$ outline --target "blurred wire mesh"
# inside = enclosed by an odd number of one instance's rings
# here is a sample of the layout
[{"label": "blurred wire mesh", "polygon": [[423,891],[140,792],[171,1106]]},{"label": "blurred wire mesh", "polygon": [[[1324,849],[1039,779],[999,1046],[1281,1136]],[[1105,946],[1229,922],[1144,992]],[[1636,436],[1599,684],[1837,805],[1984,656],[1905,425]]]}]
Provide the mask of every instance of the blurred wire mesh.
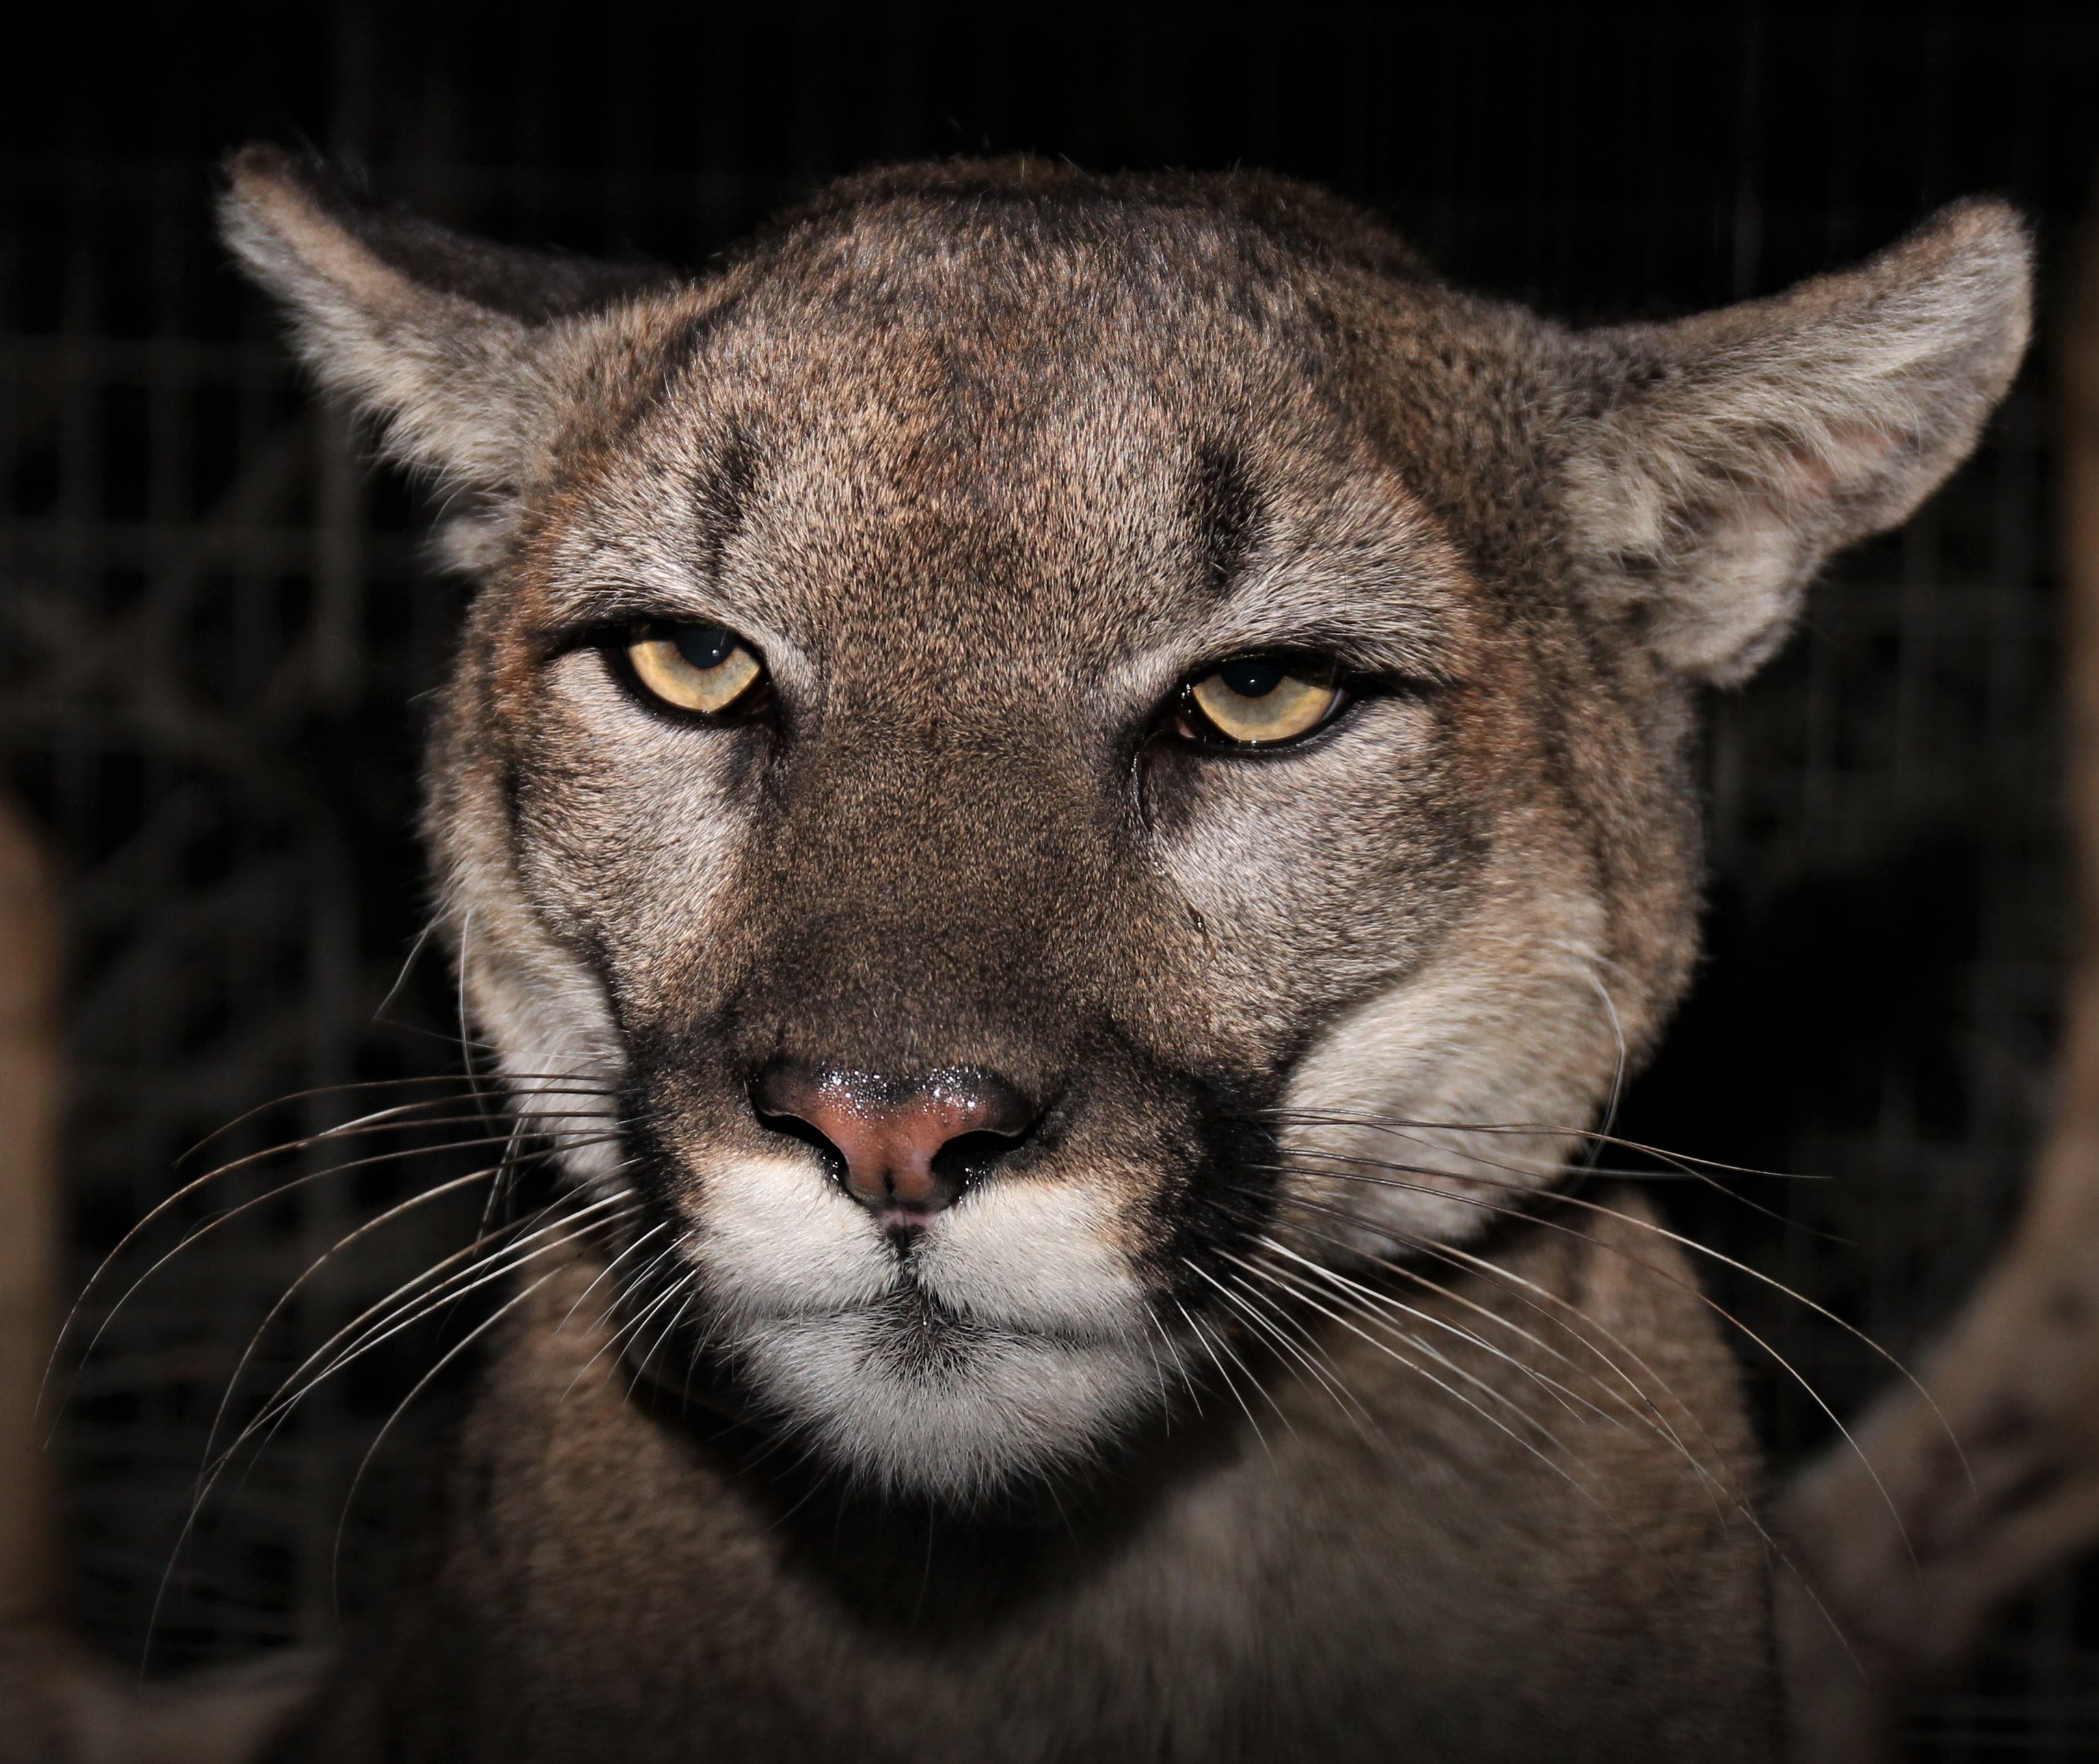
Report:
[{"label": "blurred wire mesh", "polygon": [[[970,7],[721,9],[401,7],[372,0],[211,39],[166,20],[137,40],[63,20],[17,58],[0,139],[1,759],[59,855],[73,926],[72,1287],[185,1177],[417,1094],[416,1080],[462,1069],[456,1011],[438,958],[413,961],[424,897],[411,839],[420,700],[442,674],[461,596],[428,565],[407,489],[366,470],[355,437],[301,395],[262,307],[224,268],[208,213],[218,157],[249,135],[313,143],[370,167],[375,185],[446,219],[517,240],[695,262],[823,177],[873,159],[1031,147],[1099,165],[1261,162],[1322,181],[1392,213],[1451,274],[1584,316],[1652,313],[1758,293],[1884,242],[1942,199],[1995,188],[2026,202],[2050,248],[2084,207],[2098,143],[2099,24],[2077,10],[1829,7],[1610,16],[1491,7],[1424,17],[1388,7],[1221,18],[1194,7],[1073,10],[1029,26]],[[1717,700],[1707,755],[1714,890],[1708,968],[1669,1048],[1625,1111],[1628,1133],[1703,1155],[1828,1179],[1744,1186],[1789,1225],[1703,1194],[1678,1208],[1698,1235],[1908,1352],[1960,1297],[2004,1226],[2045,1106],[2063,941],[2046,361],[2025,377],[1980,456],[1912,526],[1841,564],[1788,653],[1743,694]],[[467,1164],[411,1140],[403,1159],[349,1169],[324,1146],[242,1168],[149,1230],[85,1310],[61,1425],[77,1617],[120,1655],[165,1663],[235,1653],[321,1629],[385,1577],[394,1520],[414,1502],[420,1408],[363,1466],[378,1427],[445,1339],[443,1319],[330,1384],[188,1515],[224,1390],[257,1326],[315,1256],[359,1224]],[[2099,1756],[2099,1575],[2069,1574],[2013,1612],[1975,1672],[1919,1713],[1916,1755],[1940,1760]],[[253,1354],[232,1419],[379,1293],[472,1235],[472,1200],[407,1213],[301,1287]],[[1886,1370],[1849,1338],[1758,1282],[1728,1275],[1715,1290],[1842,1412],[1865,1399]],[[1752,1349],[1749,1372],[1781,1463],[1828,1436],[1821,1410]],[[239,1119],[198,1163],[189,1148]]]}]

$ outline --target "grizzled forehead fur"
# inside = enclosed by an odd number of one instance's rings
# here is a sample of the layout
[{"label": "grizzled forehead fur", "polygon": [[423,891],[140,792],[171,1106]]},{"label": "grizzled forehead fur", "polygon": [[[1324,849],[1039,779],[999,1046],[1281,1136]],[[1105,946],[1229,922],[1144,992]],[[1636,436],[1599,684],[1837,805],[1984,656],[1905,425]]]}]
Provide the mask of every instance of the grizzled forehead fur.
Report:
[{"label": "grizzled forehead fur", "polygon": [[[1543,489],[1556,416],[1569,398],[1558,331],[1518,309],[1478,300],[1435,280],[1400,240],[1356,209],[1267,175],[1111,179],[1021,161],[912,169],[847,181],[737,253],[719,279],[661,301],[608,374],[608,405],[620,428],[577,437],[583,452],[596,452],[664,407],[688,445],[712,446],[715,476],[699,486],[703,501],[728,516],[755,460],[750,427],[766,414],[886,426],[912,498],[1049,493],[1049,514],[1072,513],[1088,490],[1098,516],[1124,486],[1102,474],[1121,446],[1166,451],[1188,476],[1186,510],[1221,578],[1260,519],[1265,492],[1330,493],[1347,473],[1384,470],[1451,526],[1474,557],[1534,547],[1526,505]],[[1021,465],[1061,466],[1092,481],[1037,483]]]}]

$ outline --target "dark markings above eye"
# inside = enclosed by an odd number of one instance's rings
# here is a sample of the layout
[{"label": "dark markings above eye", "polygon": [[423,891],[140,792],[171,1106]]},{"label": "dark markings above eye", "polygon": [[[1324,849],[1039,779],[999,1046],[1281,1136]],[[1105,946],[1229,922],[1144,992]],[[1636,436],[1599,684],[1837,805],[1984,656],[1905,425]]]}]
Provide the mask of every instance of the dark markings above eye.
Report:
[{"label": "dark markings above eye", "polygon": [[1186,680],[1179,690],[1176,728],[1186,739],[1243,749],[1274,747],[1301,739],[1326,725],[1347,700],[1347,692],[1333,663],[1314,658],[1250,655],[1232,658]]},{"label": "dark markings above eye", "polygon": [[636,681],[649,696],[679,710],[712,718],[752,706],[766,682],[763,664],[751,647],[728,627],[709,624],[643,627],[631,634],[623,652]]},{"label": "dark markings above eye", "polygon": [[1239,573],[1258,537],[1261,521],[1261,499],[1250,478],[1241,451],[1233,444],[1218,440],[1196,449],[1186,492],[1188,511],[1198,534],[1209,592],[1222,594]]}]

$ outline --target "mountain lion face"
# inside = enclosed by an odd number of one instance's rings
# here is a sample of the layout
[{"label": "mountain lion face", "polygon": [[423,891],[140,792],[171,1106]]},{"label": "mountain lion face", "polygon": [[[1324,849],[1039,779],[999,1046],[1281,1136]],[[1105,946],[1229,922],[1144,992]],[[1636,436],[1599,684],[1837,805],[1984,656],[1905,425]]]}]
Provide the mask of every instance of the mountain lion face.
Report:
[{"label": "mountain lion face", "polygon": [[1475,1241],[1560,1172],[1680,993],[1693,951],[1697,848],[1688,744],[1700,684],[1738,680],[1780,641],[1807,578],[1836,545],[1898,521],[1965,454],[2024,344],[2025,246],[2004,211],[1961,207],[1858,272],[1682,324],[1580,332],[1449,289],[1362,217],[1269,179],[1098,180],[1031,163],[921,169],[843,185],[706,279],[687,282],[477,245],[331,191],[269,154],[236,165],[229,231],[253,268],[292,303],[310,359],[465,506],[448,543],[481,583],[435,739],[429,824],[467,994],[526,1117],[565,1143],[568,1180],[602,1208],[631,1357],[675,1390],[701,1366],[826,1465],[881,1488],[961,1501],[1089,1464],[1218,1375],[1259,1295],[1246,1260],[1299,1268],[1314,1300],[1375,1260]]}]

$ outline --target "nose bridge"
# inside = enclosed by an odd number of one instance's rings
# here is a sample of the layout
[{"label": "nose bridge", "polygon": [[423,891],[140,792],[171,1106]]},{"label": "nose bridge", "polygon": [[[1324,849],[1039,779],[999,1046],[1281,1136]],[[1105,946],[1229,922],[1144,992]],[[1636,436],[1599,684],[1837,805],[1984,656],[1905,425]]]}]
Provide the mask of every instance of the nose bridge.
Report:
[{"label": "nose bridge", "polygon": [[1058,777],[1053,759],[966,727],[909,731],[858,744],[829,734],[824,776],[809,779],[782,826],[772,882],[776,934],[764,985],[790,1018],[784,1050],[811,1058],[922,1070],[952,1062],[1002,1063],[997,1044],[1040,1011],[1064,965],[1054,956],[1100,886],[1105,868],[1069,779]]}]

